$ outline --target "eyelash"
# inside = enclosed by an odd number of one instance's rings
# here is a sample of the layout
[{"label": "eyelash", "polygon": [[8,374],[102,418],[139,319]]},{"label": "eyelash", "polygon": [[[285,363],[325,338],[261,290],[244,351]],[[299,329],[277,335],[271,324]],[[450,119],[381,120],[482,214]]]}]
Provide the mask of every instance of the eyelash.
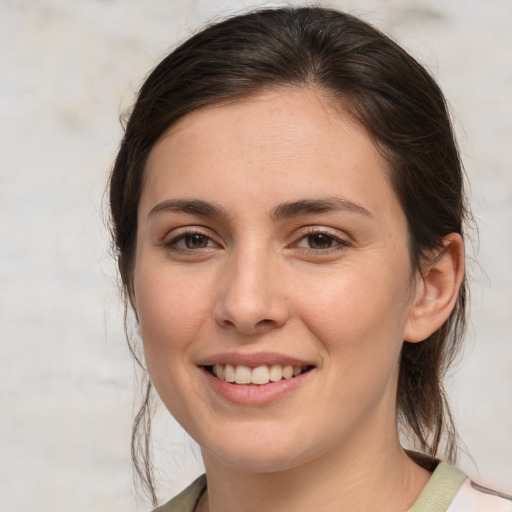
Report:
[{"label": "eyelash", "polygon": [[178,247],[177,244],[182,241],[186,243],[186,240],[191,238],[195,236],[200,236],[204,238],[208,243],[213,241],[211,236],[205,232],[197,229],[192,229],[188,228],[187,231],[184,231],[167,241],[162,244],[166,250],[170,250],[175,252],[188,253],[196,251],[199,249],[209,249],[208,245],[204,247],[195,248],[185,247]]},{"label": "eyelash", "polygon": [[305,247],[301,247],[305,252],[316,255],[324,253],[329,253],[352,246],[349,241],[331,233],[325,229],[315,228],[316,229],[311,229],[302,233],[297,243],[294,243],[295,247],[299,247],[300,242],[311,237],[322,235],[326,237],[327,241],[335,245],[329,245],[331,246],[323,248]]},{"label": "eyelash", "polygon": [[[311,229],[302,233],[298,240],[291,247],[300,248],[303,252],[315,255],[320,255],[323,253],[329,253],[346,248],[351,246],[350,242],[323,229]],[[189,253],[211,248],[209,245],[211,242],[215,243],[210,235],[203,231],[189,228],[188,230],[180,233],[162,244],[166,250],[183,253]],[[327,244],[332,244],[327,247],[317,248],[300,246],[301,242],[315,236],[325,236]],[[204,238],[206,242],[206,246],[193,248],[189,247],[179,247],[177,244],[184,241],[185,245],[187,240],[197,235]]]}]

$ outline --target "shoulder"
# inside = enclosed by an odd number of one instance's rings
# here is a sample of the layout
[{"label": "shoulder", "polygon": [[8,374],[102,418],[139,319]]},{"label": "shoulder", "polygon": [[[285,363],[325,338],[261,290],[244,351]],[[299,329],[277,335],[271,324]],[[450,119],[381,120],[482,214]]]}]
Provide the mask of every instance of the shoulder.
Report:
[{"label": "shoulder", "polygon": [[481,487],[473,482],[461,471],[444,463],[439,463],[431,478],[413,506],[409,510],[409,512],[512,512],[512,498],[497,492]]},{"label": "shoulder", "polygon": [[512,512],[512,497],[491,490],[480,486],[467,478],[463,483],[454,498],[446,512]]},{"label": "shoulder", "polygon": [[205,490],[206,488],[206,479],[205,474],[196,479],[193,483],[167,503],[155,509],[153,512],[193,512],[199,499]]}]

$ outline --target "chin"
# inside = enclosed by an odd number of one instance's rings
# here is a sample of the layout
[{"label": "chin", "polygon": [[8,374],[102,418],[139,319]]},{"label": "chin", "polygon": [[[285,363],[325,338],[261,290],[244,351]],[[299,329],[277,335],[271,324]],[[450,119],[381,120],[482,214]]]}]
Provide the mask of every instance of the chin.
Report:
[{"label": "chin", "polygon": [[241,428],[238,433],[230,433],[222,439],[218,438],[211,443],[201,443],[203,457],[207,467],[209,459],[230,468],[242,471],[262,473],[278,472],[288,470],[306,463],[310,460],[308,452],[317,452],[319,447],[313,450],[306,450],[307,442],[299,437],[294,436],[292,432],[268,432],[262,433],[261,429],[255,429],[252,435]]},{"label": "chin", "polygon": [[209,456],[213,458],[219,463],[232,469],[252,473],[274,473],[289,470],[300,465],[304,462],[300,456],[289,454],[274,453],[268,448],[265,449],[266,454],[261,448],[252,452],[247,450],[243,453],[233,453],[232,451],[214,452],[204,449],[202,451],[206,467],[208,463]]}]

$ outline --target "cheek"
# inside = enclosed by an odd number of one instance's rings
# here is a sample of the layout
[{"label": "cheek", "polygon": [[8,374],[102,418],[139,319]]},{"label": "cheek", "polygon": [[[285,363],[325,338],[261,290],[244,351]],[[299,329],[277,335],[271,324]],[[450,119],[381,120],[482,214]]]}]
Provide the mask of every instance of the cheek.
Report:
[{"label": "cheek", "polygon": [[197,391],[190,385],[189,376],[193,363],[195,346],[193,342],[209,317],[208,295],[203,284],[196,283],[183,274],[168,274],[164,269],[151,265],[145,267],[141,266],[136,274],[136,291],[137,309],[143,343],[145,360],[153,385],[167,408],[176,419],[186,425],[190,414],[189,408],[195,403],[201,403],[201,396],[195,396]]},{"label": "cheek", "polygon": [[359,266],[352,268],[344,268],[342,272],[311,282],[303,294],[299,314],[308,327],[324,345],[328,353],[342,350],[347,358],[362,356],[367,350],[378,358],[391,348],[393,352],[399,351],[403,340],[403,333],[408,315],[411,291],[409,281],[399,273],[381,270],[378,265]]},{"label": "cheek", "polygon": [[307,328],[314,336],[320,351],[327,378],[326,388],[335,390],[336,399],[330,403],[335,421],[346,421],[350,423],[352,418],[375,406],[386,396],[387,404],[392,404],[395,396],[403,334],[409,306],[409,282],[405,279],[381,279],[381,273],[358,272],[354,271],[338,276],[337,280],[319,281],[308,290],[309,299],[304,301],[300,315]]},{"label": "cheek", "polygon": [[[193,279],[185,273],[171,273],[163,269],[160,273],[157,267],[149,265],[144,267],[141,264],[140,269],[136,274],[135,289],[137,309],[147,359],[157,359],[167,353],[177,353],[181,351],[187,346],[211,315],[211,308],[208,291],[204,282]],[[144,270],[149,267],[149,271]]]}]

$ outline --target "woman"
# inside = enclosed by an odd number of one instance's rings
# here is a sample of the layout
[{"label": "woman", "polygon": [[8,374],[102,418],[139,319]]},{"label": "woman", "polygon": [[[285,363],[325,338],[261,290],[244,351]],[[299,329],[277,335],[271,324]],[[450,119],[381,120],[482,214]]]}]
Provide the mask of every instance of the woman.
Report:
[{"label": "woman", "polygon": [[[138,321],[150,380],[147,399],[135,423],[135,438],[147,423],[149,393],[153,385],[167,408],[200,445],[207,474],[160,510],[164,511],[297,510],[459,511],[512,510],[512,501],[474,486],[460,471],[438,460],[455,461],[456,438],[441,379],[461,342],[465,320],[464,225],[467,215],[461,164],[442,93],[427,72],[403,50],[378,31],[350,15],[321,8],[288,8],[255,12],[212,25],[181,45],[158,65],[140,90],[111,176],[110,193],[114,238],[124,290]],[[156,502],[146,450],[146,474],[137,466]],[[403,451],[399,431],[422,453]]]}]

